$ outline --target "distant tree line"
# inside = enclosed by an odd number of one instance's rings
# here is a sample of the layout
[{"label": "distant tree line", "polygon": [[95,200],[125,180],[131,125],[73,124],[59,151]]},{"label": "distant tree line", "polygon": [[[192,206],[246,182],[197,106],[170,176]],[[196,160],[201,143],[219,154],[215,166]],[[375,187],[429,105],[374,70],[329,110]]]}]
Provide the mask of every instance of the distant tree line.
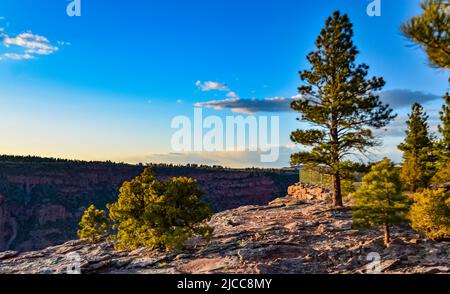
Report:
[{"label": "distant tree line", "polygon": [[0,155],[0,163],[34,163],[65,164],[88,165],[115,166],[135,166],[155,168],[186,168],[204,170],[212,170],[235,171],[261,172],[280,173],[287,173],[294,172],[290,169],[282,168],[264,168],[256,167],[238,168],[226,167],[219,165],[191,164],[193,163],[183,164],[161,163],[144,163],[132,164],[121,162],[114,162],[109,160],[105,161],[90,161],[67,159],[46,157],[32,156]]}]

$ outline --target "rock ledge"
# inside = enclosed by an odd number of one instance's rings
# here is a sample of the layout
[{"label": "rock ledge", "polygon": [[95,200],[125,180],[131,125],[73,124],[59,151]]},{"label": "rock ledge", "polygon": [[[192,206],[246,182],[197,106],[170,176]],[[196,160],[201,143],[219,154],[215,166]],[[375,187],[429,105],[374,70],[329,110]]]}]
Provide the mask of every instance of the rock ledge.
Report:
[{"label": "rock ledge", "polygon": [[215,214],[210,223],[215,229],[215,234],[210,243],[206,244],[199,240],[194,239],[188,242],[188,250],[180,254],[150,254],[145,248],[128,253],[114,251],[111,244],[107,242],[92,245],[82,241],[71,241],[61,245],[30,253],[6,252],[0,253],[0,273],[7,274],[22,273],[59,274],[74,270],[79,259],[81,273],[108,273],[112,274],[137,273],[141,274],[174,273],[184,273],[207,274],[211,273],[284,274],[323,273],[327,274],[346,273],[366,273],[373,257],[381,257],[381,262],[377,268],[383,273],[450,273],[450,243],[446,242],[439,243],[426,240],[406,226],[393,229],[394,243],[388,248],[383,247],[382,232],[378,230],[359,231],[352,229],[351,209],[335,209],[319,200],[298,200],[293,197],[279,198],[266,206],[247,206]]}]

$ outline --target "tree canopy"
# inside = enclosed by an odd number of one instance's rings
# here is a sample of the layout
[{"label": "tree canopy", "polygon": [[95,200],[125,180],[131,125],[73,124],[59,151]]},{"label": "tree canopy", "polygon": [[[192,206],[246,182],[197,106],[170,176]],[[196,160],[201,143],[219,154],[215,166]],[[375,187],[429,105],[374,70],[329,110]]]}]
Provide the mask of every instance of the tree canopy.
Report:
[{"label": "tree canopy", "polygon": [[415,102],[412,107],[412,111],[407,122],[406,139],[397,147],[403,152],[404,162],[401,175],[401,178],[408,190],[415,192],[419,189],[428,187],[436,169],[435,164],[434,146],[433,137],[429,131],[428,116],[424,111],[422,106]]},{"label": "tree canopy", "polygon": [[450,22],[449,3],[445,0],[424,0],[421,5],[423,10],[423,14],[414,17],[410,20],[402,25],[401,30],[404,35],[411,40],[424,48],[428,56],[431,66],[450,69]]},{"label": "tree canopy", "polygon": [[208,220],[212,214],[207,204],[202,201],[203,192],[198,189],[196,180],[184,177],[173,178],[165,182],[160,181],[156,179],[151,169],[146,168],[142,174],[129,182],[125,182],[120,190],[118,201],[108,206],[111,220],[116,224],[117,234],[116,250],[133,250],[143,246],[153,250],[158,250],[162,249],[170,251],[182,248],[186,240],[194,234],[207,237],[212,233],[212,228],[202,222]]},{"label": "tree canopy", "polygon": [[102,236],[108,234],[110,229],[110,224],[109,220],[106,216],[105,211],[97,209],[94,205],[91,205],[84,213],[81,220],[77,234],[80,239],[87,239],[91,242],[94,243],[100,240]]}]

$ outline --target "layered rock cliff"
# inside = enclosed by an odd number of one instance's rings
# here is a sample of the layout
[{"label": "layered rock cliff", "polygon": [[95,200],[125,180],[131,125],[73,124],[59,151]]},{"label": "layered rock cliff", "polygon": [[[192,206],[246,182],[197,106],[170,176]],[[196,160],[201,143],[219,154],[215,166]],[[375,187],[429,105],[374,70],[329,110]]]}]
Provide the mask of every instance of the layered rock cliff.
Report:
[{"label": "layered rock cliff", "polygon": [[[41,249],[76,238],[77,225],[85,208],[92,204],[103,209],[106,204],[116,201],[119,188],[125,180],[130,180],[142,172],[143,166],[121,164],[49,160],[36,158],[20,158],[0,157],[0,251],[7,250],[29,251]],[[185,176],[197,179],[200,187],[205,193],[204,199],[215,212],[247,205],[265,204],[277,197],[285,194],[287,187],[297,181],[298,175],[294,173],[284,173],[273,171],[262,171],[230,170],[218,168],[168,167],[154,167],[156,175],[163,180],[177,176]]]},{"label": "layered rock cliff", "polygon": [[450,242],[439,243],[424,239],[407,226],[395,227],[393,231],[393,242],[388,249],[383,246],[383,232],[377,229],[362,231],[352,229],[351,209],[334,209],[325,202],[314,199],[305,201],[289,197],[277,199],[267,206],[246,206],[215,214],[209,224],[215,228],[214,238],[208,243],[197,239],[190,240],[186,251],[175,254],[157,254],[141,249],[131,252],[114,252],[111,243],[89,244],[84,241],[72,241],[62,245],[35,252],[23,253],[9,251],[0,254],[0,273],[110,273],[114,274],[131,273],[149,274],[162,273],[194,273],[198,274],[211,273],[274,273],[278,274],[331,273],[450,273]]}]

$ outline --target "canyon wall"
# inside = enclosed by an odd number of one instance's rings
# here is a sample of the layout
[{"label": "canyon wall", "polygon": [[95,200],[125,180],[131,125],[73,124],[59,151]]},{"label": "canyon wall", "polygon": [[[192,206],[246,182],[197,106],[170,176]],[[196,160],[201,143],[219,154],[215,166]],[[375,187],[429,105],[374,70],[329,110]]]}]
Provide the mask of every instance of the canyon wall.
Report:
[{"label": "canyon wall", "polygon": [[[121,164],[62,161],[28,160],[8,160],[0,158],[0,251],[9,250],[28,251],[41,249],[76,238],[77,226],[84,210],[91,204],[103,209],[108,203],[116,201],[119,188],[125,180],[130,180],[142,172],[143,166]],[[243,170],[230,170],[218,168],[174,167],[154,167],[155,174],[162,180],[177,176],[187,176],[197,179],[200,187],[205,193],[204,199],[215,212],[236,208],[243,205],[258,205],[265,204],[278,197],[286,195],[287,187],[298,180],[298,174],[273,171]]]}]

